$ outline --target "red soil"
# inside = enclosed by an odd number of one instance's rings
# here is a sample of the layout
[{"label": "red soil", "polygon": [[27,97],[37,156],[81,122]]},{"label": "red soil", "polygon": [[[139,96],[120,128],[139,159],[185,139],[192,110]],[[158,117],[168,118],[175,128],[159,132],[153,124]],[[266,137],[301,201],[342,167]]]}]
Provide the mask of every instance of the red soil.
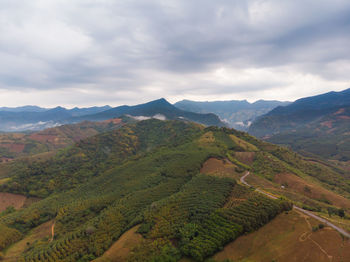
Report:
[{"label": "red soil", "polygon": [[22,208],[27,198],[25,196],[16,194],[6,193],[0,193],[0,212],[4,211],[7,207],[12,206],[17,209]]},{"label": "red soil", "polygon": [[9,151],[17,153],[23,152],[25,145],[25,144],[20,143],[17,143],[13,144],[0,144],[0,147],[7,148]]},{"label": "red soil", "polygon": [[105,123],[109,123],[118,124],[122,122],[122,119],[116,118],[112,118],[114,119],[111,119],[103,121]]}]

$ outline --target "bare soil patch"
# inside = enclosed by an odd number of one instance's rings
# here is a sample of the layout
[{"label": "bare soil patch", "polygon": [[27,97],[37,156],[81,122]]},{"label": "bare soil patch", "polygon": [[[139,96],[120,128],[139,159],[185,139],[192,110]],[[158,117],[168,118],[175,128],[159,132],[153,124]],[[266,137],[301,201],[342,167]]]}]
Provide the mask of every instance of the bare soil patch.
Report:
[{"label": "bare soil patch", "polygon": [[6,143],[4,144],[0,144],[0,147],[7,148],[10,152],[19,153],[23,152],[24,148],[25,148],[25,144],[21,143]]},{"label": "bare soil patch", "polygon": [[29,138],[33,140],[45,143],[47,142],[52,143],[58,143],[60,139],[57,135],[41,133],[36,133],[29,136]]},{"label": "bare soil patch", "polygon": [[116,118],[112,119],[111,119],[103,121],[103,123],[107,123],[120,124],[122,121],[122,119]]},{"label": "bare soil patch", "polygon": [[8,193],[0,193],[0,212],[4,211],[7,207],[12,206],[16,209],[22,208],[27,198],[26,196],[16,194]]}]

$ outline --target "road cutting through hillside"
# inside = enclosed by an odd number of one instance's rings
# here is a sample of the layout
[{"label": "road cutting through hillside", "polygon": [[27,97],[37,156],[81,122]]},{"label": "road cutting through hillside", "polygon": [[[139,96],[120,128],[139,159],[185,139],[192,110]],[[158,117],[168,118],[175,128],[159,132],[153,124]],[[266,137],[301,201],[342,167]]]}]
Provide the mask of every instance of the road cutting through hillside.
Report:
[{"label": "road cutting through hillside", "polygon": [[[301,208],[294,205],[293,204],[293,208],[309,216],[314,218],[319,221],[332,228],[339,232],[341,234],[348,238],[350,238],[350,234],[343,229],[331,223],[325,219],[318,216],[311,212]],[[240,182],[245,185],[249,187],[253,187],[245,181],[245,178],[251,173],[248,171],[240,178]],[[260,193],[265,195],[272,199],[276,199],[279,198],[271,194],[256,188],[255,190]]]}]

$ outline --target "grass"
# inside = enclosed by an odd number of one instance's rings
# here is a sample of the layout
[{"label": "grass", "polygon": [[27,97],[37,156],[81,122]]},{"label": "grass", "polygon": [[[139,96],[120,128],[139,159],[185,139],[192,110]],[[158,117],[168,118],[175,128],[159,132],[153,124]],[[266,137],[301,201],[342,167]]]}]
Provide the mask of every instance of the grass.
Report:
[{"label": "grass", "polygon": [[1,185],[9,181],[11,179],[9,178],[2,178],[4,179],[0,179],[0,185]]},{"label": "grass", "polygon": [[[320,186],[319,183],[312,181],[312,179],[308,180],[304,179],[292,174],[280,174],[276,175],[272,181],[266,179],[261,176],[254,174],[252,174],[245,179],[251,185],[256,188],[258,188],[276,195],[282,195],[293,201],[296,204],[302,206],[304,205],[311,206],[317,209],[322,209],[326,210],[330,205],[337,207],[342,207],[349,211],[350,205],[350,200],[346,198]],[[284,188],[281,187],[283,184]]]},{"label": "grass", "polygon": [[259,151],[259,150],[256,146],[241,139],[234,135],[230,135],[230,138],[238,145],[242,148],[246,150],[247,151]]},{"label": "grass", "polygon": [[131,250],[139,244],[143,238],[141,235],[136,232],[138,229],[140,225],[138,225],[125,232],[101,257],[93,261],[97,262],[108,261],[112,262],[125,261]]},{"label": "grass", "polygon": [[31,230],[27,236],[20,241],[14,244],[7,249],[5,253],[4,261],[17,261],[17,259],[26,249],[30,248],[31,244],[38,241],[48,242],[51,236],[51,228],[53,221],[49,221]]},{"label": "grass", "polygon": [[274,181],[275,182],[280,185],[285,185],[287,190],[290,190],[303,195],[307,197],[331,204],[338,207],[346,208],[350,208],[350,200],[343,197],[316,184],[311,183],[295,175],[286,173],[284,174],[279,174],[275,176]]},{"label": "grass", "polygon": [[225,159],[223,159],[209,158],[203,165],[200,171],[202,174],[206,174],[215,176],[220,177],[230,177],[236,179],[240,178],[240,174],[236,172],[236,170],[237,166]]},{"label": "grass", "polygon": [[287,262],[292,261],[349,261],[350,259],[350,240],[343,240],[341,236],[335,231],[327,227],[312,233],[312,227],[319,225],[318,221],[303,215],[295,211],[287,212],[279,215],[269,223],[253,233],[240,237],[233,242],[225,246],[223,250],[217,253],[213,258],[217,261],[223,261],[226,259],[230,259],[234,261],[259,261],[264,262],[279,261],[283,261]]}]

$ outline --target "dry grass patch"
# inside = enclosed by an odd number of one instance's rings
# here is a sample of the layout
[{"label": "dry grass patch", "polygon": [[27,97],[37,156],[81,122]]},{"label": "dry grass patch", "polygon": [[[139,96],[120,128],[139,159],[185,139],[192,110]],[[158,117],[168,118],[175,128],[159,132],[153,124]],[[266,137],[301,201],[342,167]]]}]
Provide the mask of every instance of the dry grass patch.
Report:
[{"label": "dry grass patch", "polygon": [[242,148],[247,151],[259,151],[259,150],[256,146],[249,143],[239,138],[234,135],[231,134],[230,137],[234,142]]},{"label": "dry grass patch", "polygon": [[279,215],[269,223],[253,233],[240,237],[226,246],[223,250],[217,253],[214,257],[215,260],[220,261],[227,259],[231,259],[235,261],[247,261],[265,262],[277,261],[292,262],[312,261],[325,262],[350,261],[350,241],[343,239],[339,233],[332,229],[327,227],[313,232],[311,228],[318,225],[319,222],[295,211],[292,211],[287,214],[283,213]]},{"label": "dry grass patch", "polygon": [[239,161],[245,164],[250,166],[251,165],[253,164],[255,157],[255,152],[235,152],[235,156],[237,159]]},{"label": "dry grass patch", "polygon": [[285,173],[281,174],[277,174],[274,178],[275,182],[281,185],[285,185],[289,189],[306,196],[312,199],[319,200],[327,202],[328,201],[333,205],[344,208],[350,208],[350,200],[343,197],[333,192],[323,188],[320,186],[311,183],[293,174]]},{"label": "dry grass patch", "polygon": [[209,158],[203,165],[200,171],[202,174],[215,175],[213,176],[224,177],[229,177],[237,179],[239,178],[239,174],[235,171],[237,166],[225,159],[223,159]]},{"label": "dry grass patch", "polygon": [[215,142],[215,138],[213,132],[209,131],[204,134],[199,138],[198,142],[200,146],[205,146],[213,144]]},{"label": "dry grass patch", "polygon": [[22,253],[24,253],[29,247],[30,249],[31,244],[38,240],[41,240],[45,242],[48,242],[51,236],[51,229],[53,222],[54,221],[49,221],[35,228],[29,232],[27,236],[20,241],[16,243],[6,250],[4,261],[12,262],[13,261],[18,261],[18,257],[20,257]]},{"label": "dry grass patch", "polygon": [[126,261],[127,258],[132,249],[138,245],[141,241],[143,239],[142,235],[136,232],[140,225],[138,225],[125,232],[104,254],[103,255],[103,256],[93,261],[100,262],[104,261],[119,262]]}]

